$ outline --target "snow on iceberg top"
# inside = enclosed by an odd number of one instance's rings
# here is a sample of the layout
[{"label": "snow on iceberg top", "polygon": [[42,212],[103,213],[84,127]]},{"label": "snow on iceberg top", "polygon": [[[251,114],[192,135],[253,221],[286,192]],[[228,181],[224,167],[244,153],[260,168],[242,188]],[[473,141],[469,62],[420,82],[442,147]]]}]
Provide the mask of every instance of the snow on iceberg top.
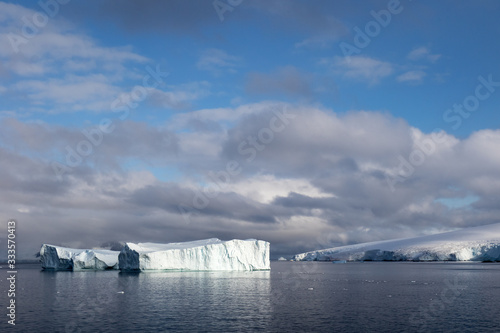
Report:
[{"label": "snow on iceberg top", "polygon": [[[457,260],[474,260],[477,258],[481,259],[481,251],[485,251],[490,250],[494,247],[500,247],[500,223],[496,224],[466,228],[449,232],[412,238],[399,239],[380,241],[337,247],[297,254],[294,259],[297,260],[326,260],[335,256],[344,258],[356,254],[365,253],[369,251],[381,251],[392,252],[400,255],[400,259],[412,259],[420,253],[426,252],[435,254],[434,258],[441,260],[441,258],[449,259],[455,256]],[[495,254],[500,260],[500,254]],[[374,259],[389,259],[391,258],[379,258]],[[355,260],[360,259],[356,257]]]},{"label": "snow on iceberg top", "polygon": [[[191,241],[186,242],[164,243],[166,244],[158,243],[153,243],[149,242],[143,243],[131,243],[127,242],[126,245],[130,249],[142,253],[154,252],[172,250],[176,249],[180,250],[198,247],[202,247],[215,244],[220,244],[225,243],[230,241],[222,241],[217,238],[210,238],[210,239]],[[245,241],[256,241],[256,239],[248,239]]]},{"label": "snow on iceberg top", "polygon": [[185,242],[168,243],[164,244],[160,243],[153,243],[149,242],[143,243],[131,243],[127,242],[126,245],[132,250],[143,253],[152,252],[163,251],[177,249],[185,249],[205,246],[213,244],[219,244],[223,242],[215,237],[210,239],[200,240]]}]

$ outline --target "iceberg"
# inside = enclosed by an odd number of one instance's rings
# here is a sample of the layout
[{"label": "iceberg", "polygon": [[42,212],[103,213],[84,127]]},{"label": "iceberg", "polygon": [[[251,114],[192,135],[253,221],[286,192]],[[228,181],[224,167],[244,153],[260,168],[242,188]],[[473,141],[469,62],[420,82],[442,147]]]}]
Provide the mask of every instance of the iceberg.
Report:
[{"label": "iceberg", "polygon": [[254,239],[222,241],[216,238],[188,242],[163,244],[153,243],[126,243],[119,255],[119,269],[125,271],[168,270],[217,271],[239,271],[270,270],[270,247],[269,242]]},{"label": "iceberg", "polygon": [[47,244],[43,244],[40,253],[40,259],[42,268],[46,270],[72,270],[76,271],[81,270],[95,270],[118,269],[118,259],[119,251],[88,249],[75,249],[56,246]]},{"label": "iceberg", "polygon": [[299,261],[340,261],[344,260],[351,261],[500,261],[500,223],[482,226],[466,228],[450,232],[412,238],[381,241],[338,247],[296,254],[293,259]]}]

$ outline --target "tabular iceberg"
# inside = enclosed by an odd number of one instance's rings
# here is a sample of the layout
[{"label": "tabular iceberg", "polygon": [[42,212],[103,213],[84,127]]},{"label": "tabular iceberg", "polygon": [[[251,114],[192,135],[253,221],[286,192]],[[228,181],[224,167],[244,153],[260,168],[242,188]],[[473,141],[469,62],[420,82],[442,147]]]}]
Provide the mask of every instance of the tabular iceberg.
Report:
[{"label": "tabular iceberg", "polygon": [[50,270],[95,270],[118,269],[118,259],[119,251],[87,249],[75,249],[56,246],[52,245],[44,244],[41,249],[40,254],[40,260],[43,269]]},{"label": "tabular iceberg", "polygon": [[324,261],[344,260],[353,261],[364,261],[368,260],[379,261],[399,261],[403,260],[420,261],[500,261],[500,223],[485,226],[466,228],[456,231],[413,238],[373,242],[332,248],[308,252],[295,255],[293,260],[309,261],[313,260]]},{"label": "tabular iceberg", "polygon": [[119,255],[119,268],[124,271],[165,270],[225,271],[237,271],[270,270],[270,247],[268,242],[253,239],[222,241],[215,238],[189,242],[163,244],[151,243],[126,243]]}]

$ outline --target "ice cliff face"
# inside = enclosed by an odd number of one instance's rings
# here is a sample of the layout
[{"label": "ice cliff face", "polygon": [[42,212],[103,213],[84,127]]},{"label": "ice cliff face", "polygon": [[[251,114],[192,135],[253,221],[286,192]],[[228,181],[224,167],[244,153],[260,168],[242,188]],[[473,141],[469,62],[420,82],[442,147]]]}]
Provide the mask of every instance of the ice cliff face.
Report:
[{"label": "ice cliff face", "polygon": [[147,270],[215,270],[222,271],[235,270],[239,271],[246,270],[270,270],[270,247],[268,242],[256,240],[240,240],[222,241],[218,239],[207,239],[198,241],[179,243],[160,244],[150,243],[126,243],[122,251],[73,249],[45,244],[41,247],[40,256],[42,268],[49,270],[91,270],[120,269],[128,271]]},{"label": "ice cliff face", "polygon": [[295,255],[293,260],[318,260],[323,261],[338,260],[362,261],[367,260],[380,261],[384,260],[393,261],[407,260],[418,261],[500,261],[500,223],[491,225],[462,229],[456,231],[414,238],[393,240],[358,244],[308,252]]},{"label": "ice cliff face", "polygon": [[126,243],[119,255],[119,268],[126,271],[151,270],[188,270],[205,271],[210,270],[219,271],[270,270],[270,247],[268,242],[257,240],[236,240],[224,241],[214,238],[210,239],[190,242],[161,244],[151,243]]},{"label": "ice cliff face", "polygon": [[91,250],[67,248],[44,244],[41,249],[40,254],[40,260],[43,269],[52,270],[95,270],[118,269],[118,251],[102,250]]}]

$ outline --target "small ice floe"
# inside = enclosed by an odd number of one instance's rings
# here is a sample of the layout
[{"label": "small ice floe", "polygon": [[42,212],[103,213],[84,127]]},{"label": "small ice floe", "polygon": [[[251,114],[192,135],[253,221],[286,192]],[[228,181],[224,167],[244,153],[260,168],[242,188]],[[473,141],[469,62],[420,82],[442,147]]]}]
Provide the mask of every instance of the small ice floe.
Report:
[{"label": "small ice floe", "polygon": [[411,281],[411,283],[416,283],[416,281]]}]

